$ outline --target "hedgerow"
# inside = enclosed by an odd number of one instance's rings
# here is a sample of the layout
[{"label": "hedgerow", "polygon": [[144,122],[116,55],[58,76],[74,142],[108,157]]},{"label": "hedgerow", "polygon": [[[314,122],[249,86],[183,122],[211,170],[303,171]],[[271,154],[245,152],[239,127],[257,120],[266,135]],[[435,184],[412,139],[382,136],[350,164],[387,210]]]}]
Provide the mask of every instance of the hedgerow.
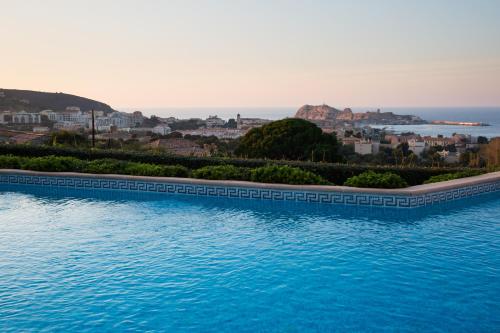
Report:
[{"label": "hedgerow", "polygon": [[399,175],[389,172],[381,173],[377,173],[373,171],[366,171],[358,175],[350,178],[343,184],[346,186],[366,188],[402,188],[408,186],[407,182],[401,177]]},{"label": "hedgerow", "polygon": [[25,156],[36,157],[52,155],[59,156],[69,156],[84,160],[110,159],[159,165],[179,165],[194,170],[208,166],[223,165],[232,165],[236,167],[254,168],[263,167],[267,165],[286,165],[315,173],[331,183],[342,184],[348,179],[369,170],[379,173],[390,172],[400,176],[410,185],[419,185],[431,177],[443,174],[469,170],[464,168],[452,168],[444,167],[440,168],[418,167],[379,166],[363,165],[354,165],[331,163],[257,159],[176,156],[164,153],[146,152],[139,152],[119,150],[80,149],[46,146],[12,145],[0,145],[0,154],[9,154],[19,156]]},{"label": "hedgerow", "polygon": [[483,172],[479,170],[465,170],[467,171],[462,171],[453,173],[449,173],[433,176],[424,182],[424,184],[434,183],[438,182],[451,180],[468,177],[475,176],[482,174]]},{"label": "hedgerow", "polygon": [[79,172],[101,174],[121,174],[145,176],[176,177],[189,177],[189,170],[185,167],[176,165],[172,166],[157,165],[144,163],[120,161],[121,160],[106,159],[94,160],[90,161],[82,160],[72,157],[47,156],[39,157],[24,157],[8,155],[0,155],[0,168],[18,169],[53,172]]},{"label": "hedgerow", "polygon": [[251,170],[251,180],[255,182],[270,183],[297,184],[295,185],[324,185],[329,183],[325,179],[309,171],[306,171],[296,167],[272,165],[261,167]]},{"label": "hedgerow", "polygon": [[238,167],[231,165],[218,165],[214,166],[208,166],[192,171],[192,177],[195,178],[214,180],[250,180],[251,173],[249,168]]}]

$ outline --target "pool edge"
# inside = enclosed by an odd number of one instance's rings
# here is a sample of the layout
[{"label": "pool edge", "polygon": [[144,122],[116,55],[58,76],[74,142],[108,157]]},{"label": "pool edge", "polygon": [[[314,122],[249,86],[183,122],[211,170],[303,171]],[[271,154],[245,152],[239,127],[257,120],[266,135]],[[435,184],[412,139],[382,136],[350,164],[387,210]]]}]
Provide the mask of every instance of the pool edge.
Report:
[{"label": "pool edge", "polygon": [[123,190],[139,192],[146,192],[235,198],[305,202],[319,203],[404,208],[414,208],[461,199],[488,193],[500,192],[500,171],[477,176],[436,183],[414,186],[402,189],[387,189],[357,188],[341,186],[272,184],[225,180],[209,180],[186,178],[136,176],[109,174],[92,174],[69,172],[45,172],[11,169],[0,169],[0,183],[6,184],[52,186],[88,189]]}]

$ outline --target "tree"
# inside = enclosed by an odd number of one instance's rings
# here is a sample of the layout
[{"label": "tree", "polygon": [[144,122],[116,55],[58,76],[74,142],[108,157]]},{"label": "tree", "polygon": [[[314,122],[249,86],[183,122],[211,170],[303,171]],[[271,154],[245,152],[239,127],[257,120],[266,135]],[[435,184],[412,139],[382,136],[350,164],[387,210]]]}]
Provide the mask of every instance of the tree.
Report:
[{"label": "tree", "polygon": [[335,135],[331,134],[323,133],[321,129],[312,123],[302,119],[282,119],[251,130],[243,137],[235,153],[239,156],[254,158],[285,159],[292,160],[307,160],[332,162],[339,161],[340,157],[338,153],[338,143]]},{"label": "tree", "polygon": [[231,118],[230,118],[227,123],[222,127],[227,128],[233,128],[233,129],[237,128],[237,123],[235,119]]},{"label": "tree", "polygon": [[483,136],[478,136],[477,141],[478,144],[488,144],[488,138]]}]

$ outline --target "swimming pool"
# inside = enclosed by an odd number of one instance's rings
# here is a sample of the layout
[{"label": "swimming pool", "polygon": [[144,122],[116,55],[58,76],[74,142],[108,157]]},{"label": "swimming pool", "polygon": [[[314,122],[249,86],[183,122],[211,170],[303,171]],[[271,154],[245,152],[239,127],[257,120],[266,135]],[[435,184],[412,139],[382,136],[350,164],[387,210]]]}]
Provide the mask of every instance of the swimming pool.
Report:
[{"label": "swimming pool", "polygon": [[500,281],[500,196],[496,193],[442,205],[409,210],[382,208],[169,195],[90,190],[60,189],[0,184],[0,332],[35,331],[70,331],[87,332],[120,331],[286,332],[321,331],[457,331],[498,331],[500,327]]}]

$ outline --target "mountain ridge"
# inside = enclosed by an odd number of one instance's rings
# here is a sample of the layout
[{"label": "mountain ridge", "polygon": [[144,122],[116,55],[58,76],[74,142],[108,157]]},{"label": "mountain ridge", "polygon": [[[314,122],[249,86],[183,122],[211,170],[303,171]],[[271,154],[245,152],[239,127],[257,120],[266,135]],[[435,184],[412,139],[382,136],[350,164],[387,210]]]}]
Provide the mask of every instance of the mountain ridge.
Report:
[{"label": "mountain ridge", "polygon": [[78,107],[83,111],[87,111],[93,109],[103,111],[107,113],[116,111],[108,104],[95,100],[75,95],[59,92],[49,92],[15,89],[6,89],[0,88],[0,111],[17,111],[24,110],[33,112],[37,112],[48,109],[58,112],[59,111],[63,111],[68,107]]}]

